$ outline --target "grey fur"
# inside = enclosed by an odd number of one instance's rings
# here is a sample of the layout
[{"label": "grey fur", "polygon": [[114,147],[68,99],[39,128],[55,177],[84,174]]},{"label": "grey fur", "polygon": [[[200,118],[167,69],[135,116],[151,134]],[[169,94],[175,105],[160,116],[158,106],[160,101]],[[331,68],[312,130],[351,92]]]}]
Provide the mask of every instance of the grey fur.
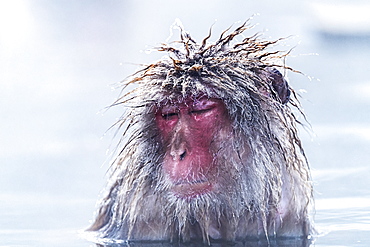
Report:
[{"label": "grey fur", "polygon": [[[281,63],[287,53],[277,51],[269,52],[268,49],[279,41],[262,41],[257,34],[238,42],[234,40],[250,27],[245,23],[228,34],[226,30],[214,44],[207,44],[208,36],[198,45],[187,32],[181,29],[181,40],[173,45],[163,45],[157,50],[167,52],[168,56],[142,69],[123,82],[123,89],[134,83],[137,87],[123,95],[114,103],[127,105],[127,111],[117,124],[119,128],[125,128],[119,152],[111,167],[111,175],[104,198],[101,200],[95,221],[89,230],[94,231],[102,238],[133,240],[151,240],[188,241],[192,239],[200,239],[208,244],[213,239],[235,240],[250,237],[267,238],[283,236],[294,237],[305,237],[311,233],[312,227],[309,217],[309,209],[312,204],[312,188],[308,164],[297,134],[296,121],[289,105],[298,106],[298,100],[290,95],[292,91],[277,68],[293,70]],[[161,166],[164,151],[153,120],[156,107],[169,102],[175,104],[188,97],[196,97],[202,94],[212,98],[222,99],[226,106],[233,126],[227,138],[215,139],[215,143],[221,143],[214,155],[218,168],[218,183],[222,185],[223,193],[213,192],[189,201],[175,196],[168,192],[171,185],[165,178]]]}]

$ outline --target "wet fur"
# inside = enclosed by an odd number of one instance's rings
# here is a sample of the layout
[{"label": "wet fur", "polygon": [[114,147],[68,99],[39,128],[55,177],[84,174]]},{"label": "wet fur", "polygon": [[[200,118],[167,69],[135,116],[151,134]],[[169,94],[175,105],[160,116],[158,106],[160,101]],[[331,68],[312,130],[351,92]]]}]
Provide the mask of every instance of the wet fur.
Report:
[{"label": "wet fur", "polygon": [[[233,240],[244,239],[248,237],[267,238],[279,236],[300,237],[309,235],[312,229],[309,217],[309,209],[312,202],[312,189],[307,161],[297,135],[296,122],[289,105],[299,106],[297,99],[290,96],[291,89],[285,84],[286,82],[276,68],[291,69],[280,63],[287,54],[276,51],[267,51],[278,41],[263,41],[256,35],[237,42],[233,40],[248,28],[245,23],[230,33],[224,32],[217,42],[207,45],[208,36],[198,45],[182,28],[180,41],[173,46],[164,44],[157,50],[168,52],[169,56],[140,70],[122,84],[124,88],[134,83],[138,87],[123,95],[114,105],[123,104],[129,109],[116,125],[124,129],[119,153],[112,164],[110,177],[106,192],[99,205],[95,221],[89,230],[94,231],[102,238],[133,240],[154,240],[187,241],[198,239],[207,243],[214,239]],[[161,140],[153,119],[157,107],[168,102],[177,103],[188,97],[196,97],[200,95],[222,99],[226,105],[232,125],[230,129],[221,129],[222,134],[213,141],[212,149],[217,167],[217,179],[218,189],[208,194],[190,200],[179,198],[169,192],[171,185],[161,169],[165,147],[161,146]]]}]

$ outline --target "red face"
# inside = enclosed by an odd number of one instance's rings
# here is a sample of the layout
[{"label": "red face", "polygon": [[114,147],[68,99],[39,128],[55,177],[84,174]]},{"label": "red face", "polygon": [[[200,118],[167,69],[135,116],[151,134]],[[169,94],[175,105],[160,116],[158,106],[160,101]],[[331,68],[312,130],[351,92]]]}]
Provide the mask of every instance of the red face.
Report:
[{"label": "red face", "polygon": [[190,99],[176,105],[170,104],[162,106],[156,113],[156,123],[159,129],[165,151],[163,170],[173,185],[173,191],[177,196],[185,198],[191,198],[215,189],[215,172],[217,168],[215,160],[215,151],[212,144],[223,135],[225,129],[230,128],[230,122],[227,111],[223,102],[218,99],[209,99],[205,97],[196,100]]}]

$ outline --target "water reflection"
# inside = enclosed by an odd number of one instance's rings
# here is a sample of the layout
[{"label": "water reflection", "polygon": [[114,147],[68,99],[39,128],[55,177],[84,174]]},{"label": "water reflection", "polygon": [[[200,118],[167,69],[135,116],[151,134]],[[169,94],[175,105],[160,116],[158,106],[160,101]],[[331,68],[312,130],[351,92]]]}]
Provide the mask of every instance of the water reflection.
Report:
[{"label": "water reflection", "polygon": [[313,241],[311,239],[303,238],[281,238],[277,239],[273,239],[269,241],[265,240],[259,240],[253,239],[242,241],[234,242],[218,241],[214,241],[209,245],[199,241],[195,241],[184,243],[154,242],[152,241],[143,241],[123,243],[99,244],[95,245],[98,247],[196,247],[201,246],[224,247],[228,246],[237,247],[297,247],[306,247],[311,246]]}]

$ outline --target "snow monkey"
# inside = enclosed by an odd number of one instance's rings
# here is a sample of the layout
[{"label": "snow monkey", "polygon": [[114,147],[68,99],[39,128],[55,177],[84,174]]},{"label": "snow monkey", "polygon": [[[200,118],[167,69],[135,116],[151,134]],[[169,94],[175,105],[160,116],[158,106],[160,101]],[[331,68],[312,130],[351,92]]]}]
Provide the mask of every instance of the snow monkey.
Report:
[{"label": "snow monkey", "polygon": [[[95,232],[100,238],[117,239],[132,241],[170,241],[185,242],[198,240],[210,245],[213,241],[236,241],[248,238],[269,239],[281,237],[308,237],[313,230],[309,212],[313,201],[309,166],[300,141],[297,135],[297,120],[293,108],[301,109],[296,95],[280,71],[295,70],[285,65],[285,58],[289,52],[269,51],[279,40],[265,41],[258,35],[246,37],[242,33],[251,27],[246,22],[233,31],[225,30],[217,41],[209,43],[210,33],[201,43],[197,43],[187,32],[180,28],[180,41],[162,45],[156,50],[167,53],[165,57],[143,68],[122,82],[124,92],[113,105],[123,104],[126,112],[116,124],[123,129],[119,148],[111,166],[108,185],[98,207],[95,220],[89,230]],[[128,85],[135,85],[134,89],[128,89]]]}]

